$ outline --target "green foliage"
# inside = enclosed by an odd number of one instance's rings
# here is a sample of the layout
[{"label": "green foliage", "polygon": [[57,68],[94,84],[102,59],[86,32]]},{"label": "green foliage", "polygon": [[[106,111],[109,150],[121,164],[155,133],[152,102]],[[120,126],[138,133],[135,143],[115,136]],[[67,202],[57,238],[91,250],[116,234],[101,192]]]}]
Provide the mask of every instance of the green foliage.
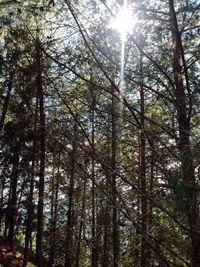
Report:
[{"label": "green foliage", "polygon": [[35,267],[37,265],[32,264],[34,263],[28,262],[27,265],[27,267]]},{"label": "green foliage", "polygon": [[[175,92],[184,88],[176,88],[173,62],[174,44],[168,2],[159,0],[153,1],[133,1],[130,8],[138,18],[134,31],[128,35],[125,45],[125,77],[124,100],[120,93],[119,75],[121,60],[121,43],[119,33],[108,26],[111,18],[121,6],[115,1],[78,1],[45,1],[24,1],[2,1],[0,20],[0,119],[6,104],[6,97],[10,83],[12,86],[0,140],[0,187],[2,194],[0,198],[1,231],[9,227],[7,211],[12,197],[12,175],[15,156],[19,153],[19,163],[17,174],[15,237],[14,245],[23,251],[27,224],[27,213],[32,207],[32,249],[31,253],[35,253],[37,222],[37,210],[41,155],[41,146],[40,103],[38,103],[38,69],[36,47],[36,39],[40,44],[41,73],[45,107],[45,131],[46,145],[44,213],[43,254],[47,262],[51,257],[53,248],[55,264],[64,265],[66,254],[66,245],[70,242],[71,257],[76,261],[79,255],[80,266],[90,267],[94,243],[99,255],[99,265],[104,262],[105,251],[108,251],[108,266],[112,266],[114,224],[120,232],[120,242],[119,265],[123,267],[139,266],[140,262],[143,234],[146,235],[152,266],[165,266],[167,261],[172,266],[185,266],[191,259],[192,249],[189,241],[188,220],[186,210],[189,192],[183,170],[193,163],[197,170],[199,163],[199,84],[198,80],[199,66],[198,62],[199,55],[198,38],[199,26],[198,1],[174,1],[188,75],[190,88],[182,98],[181,107],[188,117],[190,101],[193,102],[189,135],[190,141],[187,156],[184,150],[180,152],[180,133],[184,132],[179,122],[180,109],[177,105]],[[186,88],[186,77],[181,56],[180,70],[177,75]],[[141,87],[144,92],[144,129],[141,129]],[[28,202],[32,177],[34,182],[32,205]],[[147,233],[140,231],[143,226],[142,218],[146,211]],[[141,156],[143,151],[145,159],[144,166],[145,170],[141,170]],[[145,140],[145,151],[141,150],[142,136]],[[114,223],[113,212],[116,208],[117,218]],[[146,201],[146,210],[141,205]],[[196,169],[195,180],[199,179]],[[35,266],[30,261],[27,266]]]}]

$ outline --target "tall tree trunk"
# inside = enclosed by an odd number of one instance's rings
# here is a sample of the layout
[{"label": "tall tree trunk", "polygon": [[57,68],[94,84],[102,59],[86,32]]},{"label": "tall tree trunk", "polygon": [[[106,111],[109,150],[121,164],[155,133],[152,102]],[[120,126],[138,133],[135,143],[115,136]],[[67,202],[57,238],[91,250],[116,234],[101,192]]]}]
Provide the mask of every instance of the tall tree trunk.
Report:
[{"label": "tall tree trunk", "polygon": [[96,201],[95,194],[96,196],[95,191],[95,157],[94,159],[95,153],[95,121],[94,123],[95,117],[95,107],[96,103],[94,88],[92,88],[92,102],[91,113],[92,139],[92,167],[91,177],[92,176],[92,218],[92,258],[91,267],[97,267],[98,265],[98,249],[97,245],[96,228],[96,210],[95,199]]},{"label": "tall tree trunk", "polygon": [[29,193],[27,201],[28,201],[28,208],[27,221],[25,237],[25,243],[24,252],[23,265],[21,266],[25,267],[27,265],[27,261],[29,256],[29,246],[31,239],[32,224],[33,212],[33,195],[34,185],[35,169],[35,165],[36,147],[36,132],[37,128],[38,112],[38,96],[37,94],[36,101],[35,114],[33,132],[33,141],[32,160],[31,173],[30,182],[30,186]]},{"label": "tall tree trunk", "polygon": [[0,232],[1,234],[2,227],[3,213],[4,215],[3,211],[3,207],[4,193],[5,184],[5,180],[3,179],[1,182],[1,187],[0,192],[1,190],[0,195]]},{"label": "tall tree trunk", "polygon": [[143,75],[143,60],[142,53],[140,53],[140,122],[141,126],[140,141],[140,179],[141,201],[141,227],[142,233],[141,240],[141,257],[140,266],[142,267],[146,267],[149,265],[148,250],[148,244],[147,240],[148,236],[148,218],[147,195],[146,173],[146,148],[145,127],[145,122],[144,118],[145,114],[144,97]]},{"label": "tall tree trunk", "polygon": [[9,226],[9,217],[11,206],[11,198],[12,188],[11,190],[12,186],[12,179],[10,182],[9,190],[8,199],[7,204],[8,202],[6,210],[5,223],[4,234],[4,238],[8,237],[7,236],[7,234]]},{"label": "tall tree trunk", "polygon": [[7,92],[5,100],[3,106],[3,108],[0,120],[0,132],[1,132],[4,126],[6,116],[9,104],[12,88],[13,82],[14,73],[12,69],[12,65],[10,71],[8,84],[7,88]]},{"label": "tall tree trunk", "polygon": [[54,248],[55,242],[55,238],[54,223],[55,223],[54,219],[55,213],[54,215],[55,198],[55,181],[56,177],[55,170],[55,158],[56,158],[53,154],[53,168],[52,172],[51,189],[51,224],[50,237],[51,243],[49,259],[49,266],[52,267],[54,263],[55,255],[55,246]]},{"label": "tall tree trunk", "polygon": [[[110,261],[111,237],[111,210],[112,202],[109,197],[105,197],[107,198],[105,199],[104,218],[104,225],[103,240],[103,244],[102,263],[102,267],[105,267],[110,266]],[[107,144],[106,158],[109,159],[110,159],[111,153],[111,145],[110,126],[111,128],[112,113],[111,115],[109,111],[108,116],[107,135],[108,139],[107,140],[108,146]],[[111,171],[109,168],[106,172],[106,179],[105,190],[108,196],[110,196],[111,192],[112,194],[111,181]]]},{"label": "tall tree trunk", "polygon": [[9,214],[9,223],[8,238],[8,242],[11,250],[13,250],[14,246],[13,242],[14,240],[14,231],[16,215],[17,203],[17,187],[18,177],[19,159],[19,153],[16,153],[13,157],[13,164],[11,176],[11,196],[9,208],[8,210]]},{"label": "tall tree trunk", "polygon": [[51,229],[52,227],[51,236],[51,240],[50,259],[50,266],[54,266],[55,256],[55,252],[56,234],[57,222],[58,198],[59,185],[60,175],[60,153],[59,155],[58,162],[57,173],[55,174],[53,169],[53,173],[52,190],[52,208],[51,214],[52,222]]},{"label": "tall tree trunk", "polygon": [[81,239],[83,228],[84,222],[85,208],[86,192],[86,181],[87,183],[86,176],[84,180],[83,191],[82,201],[81,212],[80,223],[78,237],[77,247],[76,258],[76,262],[75,266],[78,267],[80,266],[80,260],[81,244]]},{"label": "tall tree trunk", "polygon": [[119,253],[119,228],[118,219],[117,200],[116,176],[116,163],[117,143],[117,130],[116,123],[117,119],[116,108],[116,101],[114,95],[114,88],[112,88],[112,109],[111,114],[112,118],[111,120],[112,126],[111,149],[111,166],[112,172],[111,176],[112,196],[113,205],[112,214],[112,220],[113,228],[112,237],[113,257],[113,267],[118,267]]},{"label": "tall tree trunk", "polygon": [[[9,79],[7,85],[7,92],[3,106],[2,112],[0,120],[0,132],[1,132],[4,126],[5,122],[6,115],[8,110],[9,103],[12,89],[13,83],[14,71],[13,73],[12,65],[10,66],[11,70],[10,68]],[[6,222],[7,220],[9,215],[10,209],[9,204],[8,207],[7,212],[8,210],[6,217],[6,219],[5,224]],[[2,209],[0,209],[1,217],[2,219]],[[7,227],[7,225],[6,224],[5,227],[6,229]],[[2,192],[2,197],[3,195],[3,190]],[[3,200],[2,198],[2,202],[3,204]],[[6,230],[5,232],[7,232],[7,229]],[[0,225],[1,227],[1,223]]]},{"label": "tall tree trunk", "polygon": [[75,161],[76,151],[77,143],[76,145],[77,139],[77,124],[75,123],[74,127],[73,136],[73,140],[71,156],[71,161],[70,180],[69,185],[68,204],[67,224],[66,240],[66,244],[65,261],[65,267],[71,267],[73,263],[74,258],[73,255],[73,214],[74,199],[73,201],[74,193],[74,189],[75,169]]},{"label": "tall tree trunk", "polygon": [[[175,90],[176,108],[178,113],[177,118],[179,129],[179,147],[180,157],[182,165],[182,169],[183,179],[186,186],[191,185],[189,186],[194,187],[196,183],[195,179],[193,161],[190,144],[190,115],[191,111],[190,100],[186,94],[185,89],[187,89],[189,94],[189,84],[186,66],[185,65],[184,53],[182,44],[181,35],[178,26],[174,4],[174,0],[169,0],[169,6],[171,22],[171,28],[174,45],[173,54],[173,69],[175,85]],[[194,191],[188,188],[186,194],[186,206],[188,221],[190,229],[190,233],[192,246],[192,257],[191,266],[194,267],[200,266],[200,235],[199,230],[200,228],[198,200],[196,191]],[[184,72],[186,86],[184,85],[183,76]],[[189,108],[187,108],[187,101],[189,104]],[[180,64],[182,59],[182,65]],[[182,72],[183,68],[185,70]]]},{"label": "tall tree trunk", "polygon": [[[148,196],[152,199],[153,199],[154,187],[154,182],[156,177],[155,164],[155,157],[154,144],[154,140],[152,140],[151,154],[150,165],[150,170],[149,174],[150,178],[149,185],[149,189]],[[150,202],[148,204],[148,231],[151,232],[151,228],[153,227],[153,204],[154,203]],[[154,265],[153,258],[153,252],[151,247],[149,246],[147,251],[148,251],[147,255],[149,259],[149,266],[153,266]],[[148,242],[148,239],[147,240]]]},{"label": "tall tree trunk", "polygon": [[[141,225],[141,195],[139,194],[137,194],[136,205],[133,201],[133,209],[137,208],[137,216],[136,221],[138,226],[140,226],[136,229],[135,230],[135,237],[134,237],[132,246],[133,248],[132,252],[134,259],[134,266],[139,267],[140,265],[141,259],[140,255],[141,249],[141,232],[139,228]],[[141,179],[140,175],[141,157],[141,146],[139,143],[138,156],[138,163],[139,173],[138,178],[136,182],[137,188],[139,193],[141,190]],[[140,143],[141,134],[141,131],[139,131],[137,136]],[[135,194],[135,190],[133,188],[133,194]]]},{"label": "tall tree trunk", "polygon": [[[105,209],[104,214],[104,227],[103,244],[103,248],[102,263],[102,267],[106,267],[109,266],[109,260],[110,244],[109,246],[110,240],[110,212],[109,214],[110,208],[110,200],[106,199]],[[106,191],[109,196],[110,193],[110,182],[109,175],[107,175],[106,184]]]},{"label": "tall tree trunk", "polygon": [[36,52],[37,74],[37,86],[39,102],[39,106],[40,128],[40,161],[39,182],[39,197],[38,201],[37,222],[37,226],[36,247],[36,263],[38,267],[42,267],[43,265],[42,243],[43,233],[43,221],[44,193],[44,189],[45,183],[44,185],[45,171],[45,148],[46,144],[45,131],[45,121],[44,100],[43,84],[42,79],[42,71],[41,60],[42,56],[41,51],[39,37],[37,37],[36,44]]}]

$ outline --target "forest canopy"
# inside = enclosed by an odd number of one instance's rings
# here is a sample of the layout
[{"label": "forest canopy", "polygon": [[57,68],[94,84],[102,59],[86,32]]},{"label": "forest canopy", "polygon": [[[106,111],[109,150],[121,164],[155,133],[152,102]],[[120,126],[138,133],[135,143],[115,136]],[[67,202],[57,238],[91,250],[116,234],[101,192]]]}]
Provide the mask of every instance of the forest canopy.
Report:
[{"label": "forest canopy", "polygon": [[0,192],[0,266],[99,267],[154,267],[158,266],[185,267],[200,267],[200,212],[199,208],[200,176],[200,76],[200,4],[199,0],[73,0],[1,0],[0,5]]}]

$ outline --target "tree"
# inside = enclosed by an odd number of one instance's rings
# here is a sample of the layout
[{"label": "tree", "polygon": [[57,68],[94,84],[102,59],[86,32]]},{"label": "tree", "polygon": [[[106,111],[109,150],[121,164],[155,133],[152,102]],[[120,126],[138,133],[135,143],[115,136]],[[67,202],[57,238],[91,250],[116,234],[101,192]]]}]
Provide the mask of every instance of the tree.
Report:
[{"label": "tree", "polygon": [[[0,4],[2,8],[0,19],[2,34],[0,45],[0,96],[0,159],[1,163],[0,220],[1,237],[0,242],[0,264],[5,265],[9,259],[5,255],[7,250],[12,250],[11,266],[17,261],[17,249],[22,253],[24,267],[30,262],[39,266],[67,266],[71,267],[124,266],[199,266],[199,213],[198,209],[199,193],[199,115],[198,77],[199,67],[197,62],[199,58],[198,37],[199,4],[196,0],[140,1],[129,1],[127,5],[134,17],[138,17],[134,30],[129,32],[122,47],[118,30],[108,26],[113,17],[118,18],[118,13],[122,7],[122,1],[52,1],[32,1],[4,1]],[[119,77],[120,70],[124,69],[124,77]]]}]

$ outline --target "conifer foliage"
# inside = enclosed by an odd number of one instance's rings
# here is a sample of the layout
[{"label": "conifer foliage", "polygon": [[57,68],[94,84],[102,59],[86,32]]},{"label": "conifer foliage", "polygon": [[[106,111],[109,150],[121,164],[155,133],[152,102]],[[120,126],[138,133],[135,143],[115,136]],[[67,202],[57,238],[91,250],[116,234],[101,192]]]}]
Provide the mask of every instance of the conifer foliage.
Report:
[{"label": "conifer foliage", "polygon": [[199,63],[200,3],[196,0],[155,0],[127,1],[128,14],[132,16],[129,22],[134,26],[130,31],[128,26],[118,25],[115,29],[111,22],[117,19],[126,1],[83,0],[71,1],[20,0],[14,1],[2,0],[0,4],[0,212],[0,266],[99,267],[113,267],[200,266],[200,217],[199,202],[200,182],[199,171],[200,167],[199,128],[200,124],[199,109]]}]

